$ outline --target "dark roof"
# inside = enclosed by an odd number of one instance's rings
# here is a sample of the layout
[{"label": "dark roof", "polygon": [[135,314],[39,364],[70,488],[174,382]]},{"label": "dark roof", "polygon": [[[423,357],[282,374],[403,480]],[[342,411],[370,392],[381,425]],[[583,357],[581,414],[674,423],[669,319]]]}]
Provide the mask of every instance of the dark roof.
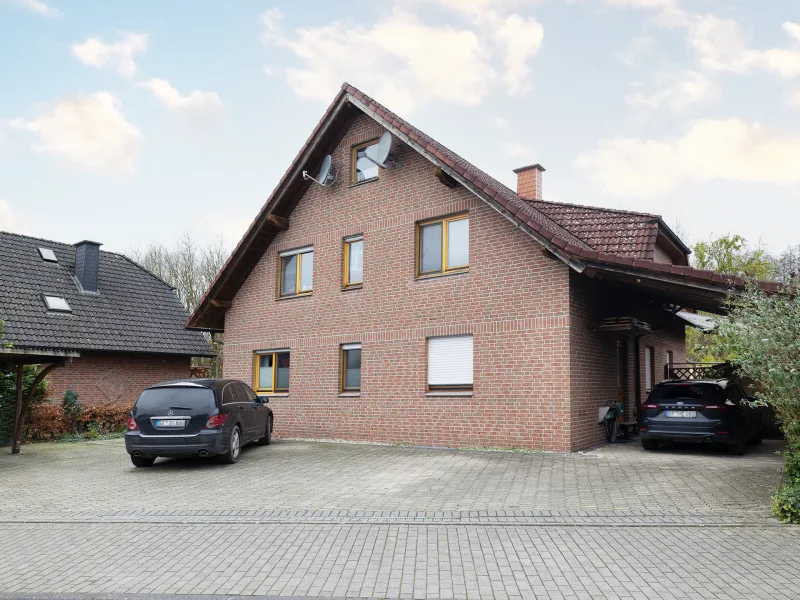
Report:
[{"label": "dark roof", "polygon": [[[196,356],[213,356],[203,334],[185,329],[186,311],[170,286],[123,255],[101,250],[99,262],[99,294],[82,293],[73,278],[75,265],[75,246],[11,233],[0,232],[0,320],[6,321],[3,342],[11,343],[15,348],[36,349],[149,353]],[[66,299],[72,311],[68,313],[48,312],[42,295],[60,296]],[[39,247],[52,249],[59,262],[44,261],[39,252]]]},{"label": "dark roof", "polygon": [[[311,183],[300,176],[303,170],[313,170],[324,156],[332,151],[343,137],[346,129],[359,114],[366,114],[455,180],[511,220],[553,254],[577,271],[592,275],[608,269],[668,280],[673,287],[694,281],[714,288],[715,295],[724,297],[729,286],[742,287],[746,284],[742,278],[692,268],[688,266],[655,263],[651,258],[617,253],[602,245],[596,249],[576,232],[558,222],[537,204],[519,197],[516,193],[351,85],[345,83],[293,161],[208,290],[187,323],[188,327],[216,330],[224,329],[225,304],[232,300],[280,229],[270,217],[274,215],[287,218]],[[685,251],[685,245],[664,225],[664,232]],[[647,232],[647,239],[633,244],[648,244],[653,232]],[[765,289],[775,289],[774,284],[764,284]]]}]

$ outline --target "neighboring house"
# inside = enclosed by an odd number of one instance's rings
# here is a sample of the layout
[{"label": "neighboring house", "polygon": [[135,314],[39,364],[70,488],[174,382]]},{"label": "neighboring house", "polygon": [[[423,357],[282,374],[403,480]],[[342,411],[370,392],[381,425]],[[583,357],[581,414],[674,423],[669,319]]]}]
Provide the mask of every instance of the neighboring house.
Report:
[{"label": "neighboring house", "polygon": [[[665,363],[685,361],[684,320],[678,310],[688,308],[719,312],[730,286],[742,286],[744,281],[687,267],[689,250],[658,216],[544,201],[541,197],[543,167],[536,165],[519,169],[516,194],[353,87],[344,85],[186,325],[193,328],[225,332],[224,376],[241,378],[272,399],[277,434],[286,437],[345,439],[431,446],[508,447],[569,451],[591,446],[603,440],[597,408],[622,400],[626,419],[634,418],[637,405],[664,371]],[[387,130],[395,137],[392,164],[381,169],[365,156]],[[303,177],[303,170],[315,176],[329,153],[339,182],[323,187]]]},{"label": "neighboring house", "polygon": [[192,356],[212,356],[203,334],[183,328],[188,315],[170,286],[121,254],[101,251],[98,243],[85,241],[72,245],[15,234],[0,232],[0,320],[6,320],[3,342],[13,344],[13,352],[73,357],[65,364],[48,375],[48,398],[58,401],[69,387],[78,393],[80,402],[87,404],[111,402],[127,405],[132,404],[144,388],[163,380],[189,377]]}]

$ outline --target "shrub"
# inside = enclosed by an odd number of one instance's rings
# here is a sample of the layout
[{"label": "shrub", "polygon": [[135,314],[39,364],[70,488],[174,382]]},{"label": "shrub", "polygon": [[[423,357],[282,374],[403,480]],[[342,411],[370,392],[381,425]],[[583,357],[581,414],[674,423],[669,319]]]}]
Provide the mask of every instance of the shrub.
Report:
[{"label": "shrub", "polygon": [[127,418],[131,407],[109,404],[82,406],[79,414],[74,422],[65,413],[64,407],[53,404],[40,404],[33,407],[26,423],[24,438],[27,441],[50,441],[62,439],[97,439],[107,434],[121,432],[126,429]]},{"label": "shrub", "polygon": [[62,408],[65,416],[72,425],[73,432],[75,432],[77,427],[77,422],[80,416],[82,408],[80,403],[78,400],[78,394],[70,388],[64,394],[62,402]]},{"label": "shrub", "polygon": [[[16,369],[9,366],[0,366],[0,446],[10,443],[13,432],[14,417],[16,409]],[[29,365],[24,367],[23,380],[23,389],[26,394],[38,373],[39,369],[38,365]],[[40,404],[46,399],[46,380],[35,391],[26,419],[30,417],[36,405]]]},{"label": "shrub", "polygon": [[779,487],[773,498],[772,511],[782,523],[789,523],[800,524],[800,482],[788,482]]},{"label": "shrub", "polygon": [[790,484],[800,484],[800,448],[789,446],[782,454],[785,460],[784,469],[786,476],[786,482]]}]

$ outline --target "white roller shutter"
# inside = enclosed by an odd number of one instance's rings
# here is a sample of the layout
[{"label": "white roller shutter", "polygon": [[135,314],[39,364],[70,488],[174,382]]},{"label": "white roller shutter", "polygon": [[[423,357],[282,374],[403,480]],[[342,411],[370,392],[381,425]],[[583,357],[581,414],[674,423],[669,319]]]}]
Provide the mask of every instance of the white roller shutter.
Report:
[{"label": "white roller shutter", "polygon": [[473,335],[460,336],[437,337],[428,339],[428,386],[446,386],[473,385]]}]

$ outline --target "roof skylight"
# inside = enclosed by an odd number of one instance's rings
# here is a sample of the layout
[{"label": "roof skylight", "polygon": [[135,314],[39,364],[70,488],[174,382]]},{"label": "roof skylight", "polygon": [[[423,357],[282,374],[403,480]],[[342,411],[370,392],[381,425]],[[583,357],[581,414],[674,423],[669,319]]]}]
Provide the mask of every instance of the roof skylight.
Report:
[{"label": "roof skylight", "polygon": [[71,308],[67,302],[66,298],[54,296],[44,295],[44,300],[47,307],[49,311],[66,312],[71,312]]},{"label": "roof skylight", "polygon": [[41,247],[38,249],[43,260],[50,262],[58,262],[58,260],[52,249]]}]

